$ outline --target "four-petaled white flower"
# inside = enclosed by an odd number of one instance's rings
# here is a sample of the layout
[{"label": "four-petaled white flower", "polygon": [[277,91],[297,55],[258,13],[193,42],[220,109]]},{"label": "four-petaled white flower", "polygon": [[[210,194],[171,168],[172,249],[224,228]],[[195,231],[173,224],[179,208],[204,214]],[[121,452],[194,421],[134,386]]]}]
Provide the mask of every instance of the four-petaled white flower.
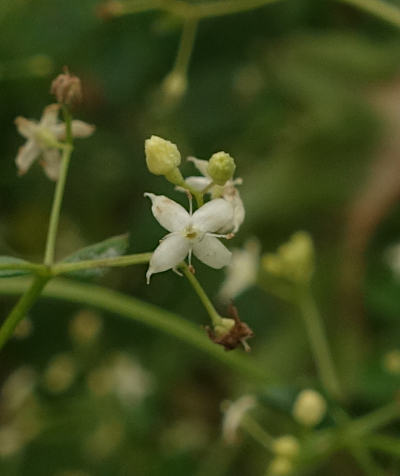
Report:
[{"label": "four-petaled white flower", "polygon": [[217,238],[230,236],[215,233],[232,223],[233,213],[232,205],[228,201],[221,199],[216,199],[208,202],[193,213],[191,203],[189,213],[179,204],[164,196],[160,196],[150,193],[144,194],[152,200],[152,211],[154,216],[161,225],[170,232],[163,238],[151,257],[148,270],[146,275],[148,284],[152,274],[175,268],[180,263],[189,255],[189,265],[191,261],[192,251],[198,259],[212,268],[219,269],[230,263],[231,253]]},{"label": "four-petaled white flower", "polygon": [[[57,146],[58,141],[65,140],[66,132],[66,127],[65,123],[59,121],[58,116],[60,108],[60,104],[51,104],[45,108],[40,121],[29,120],[23,117],[17,117],[15,123],[20,134],[27,139],[26,144],[20,148],[16,160],[19,175],[25,174],[36,159],[42,156],[41,164],[47,176],[52,180],[57,180],[59,176],[61,161],[61,156],[59,148]],[[90,136],[94,131],[95,127],[79,120],[73,120],[71,124],[72,133],[73,137],[82,138]]]},{"label": "four-petaled white flower", "polygon": [[206,190],[207,193],[210,193],[213,198],[217,197],[221,197],[230,203],[233,208],[233,219],[231,228],[226,228],[221,232],[233,231],[231,232],[236,233],[243,222],[245,217],[245,211],[243,203],[236,185],[242,184],[242,179],[238,178],[234,180],[228,180],[223,186],[212,184],[212,180],[207,171],[208,161],[195,158],[190,156],[187,160],[191,161],[203,176],[192,176],[185,179],[185,182],[192,188],[197,191],[202,191]]}]

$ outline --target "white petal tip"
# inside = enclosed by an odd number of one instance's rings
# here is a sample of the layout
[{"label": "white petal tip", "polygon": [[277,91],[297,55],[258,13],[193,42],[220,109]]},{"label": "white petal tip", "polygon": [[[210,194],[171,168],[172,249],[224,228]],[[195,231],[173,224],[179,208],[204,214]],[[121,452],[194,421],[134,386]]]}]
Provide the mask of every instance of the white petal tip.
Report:
[{"label": "white petal tip", "polygon": [[156,197],[156,195],[152,193],[146,192],[144,193],[144,197],[147,197],[151,199],[151,200],[155,199],[153,198]]}]

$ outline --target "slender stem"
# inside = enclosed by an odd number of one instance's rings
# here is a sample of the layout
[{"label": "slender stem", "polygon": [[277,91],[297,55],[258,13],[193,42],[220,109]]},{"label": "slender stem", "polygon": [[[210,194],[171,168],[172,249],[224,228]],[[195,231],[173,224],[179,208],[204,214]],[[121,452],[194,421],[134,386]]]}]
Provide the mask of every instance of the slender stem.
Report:
[{"label": "slender stem", "polygon": [[[40,297],[59,299],[89,306],[94,306],[105,311],[111,312],[152,327],[164,332],[168,333],[229,366],[248,378],[257,382],[262,385],[268,384],[272,379],[267,373],[265,366],[261,366],[246,354],[233,352],[226,352],[206,337],[205,333],[196,326],[180,316],[134,298],[100,286],[84,283],[76,283],[66,279],[57,278],[48,283]],[[29,282],[26,278],[0,279],[0,294],[17,295],[25,291],[29,287]]]},{"label": "slender stem", "polygon": [[304,320],[311,347],[318,370],[321,381],[326,390],[335,398],[341,398],[342,394],[339,382],[333,362],[322,320],[315,303],[310,287],[307,285],[298,288],[297,299],[297,303]]},{"label": "slender stem", "polygon": [[392,436],[384,435],[376,435],[372,434],[368,438],[364,439],[364,443],[370,448],[374,450],[378,450],[396,457],[396,458],[400,458],[400,439]]},{"label": "slender stem", "polygon": [[194,42],[197,30],[198,20],[195,18],[187,17],[184,22],[182,33],[178,50],[173,70],[173,72],[186,77],[190,60],[193,50]]},{"label": "slender stem", "polygon": [[76,271],[104,267],[121,267],[125,266],[148,263],[153,253],[142,253],[109,258],[89,260],[85,260],[74,262],[62,262],[53,266],[51,270],[53,276],[64,274]]},{"label": "slender stem", "polygon": [[352,5],[358,8],[384,20],[400,28],[400,10],[397,5],[386,2],[379,0],[337,0],[351,5]]},{"label": "slender stem", "polygon": [[360,437],[368,434],[400,417],[400,404],[396,402],[392,402],[387,405],[364,416],[349,424],[348,431],[349,435],[353,438]]},{"label": "slender stem", "polygon": [[52,265],[54,261],[56,240],[60,214],[67,174],[71,155],[73,150],[72,125],[72,119],[66,106],[63,106],[63,111],[66,130],[66,143],[63,150],[60,175],[57,182],[52,207],[45,251],[44,264],[48,266]]},{"label": "slender stem", "polygon": [[202,302],[209,315],[214,326],[222,324],[222,319],[218,312],[217,312],[208,296],[195,276],[185,263],[181,265],[182,271],[190,283]]},{"label": "slender stem", "polygon": [[271,450],[274,442],[274,438],[252,417],[246,414],[241,421],[240,426],[256,441],[269,450]]},{"label": "slender stem", "polygon": [[118,16],[126,14],[132,14],[139,13],[160,8],[162,4],[162,0],[136,0],[128,2],[126,1],[120,2],[120,9],[116,9],[115,16]]},{"label": "slender stem", "polygon": [[233,14],[245,11],[251,10],[262,7],[268,4],[275,3],[283,0],[240,0],[224,1],[220,1],[206,2],[202,3],[196,6],[198,18],[213,17]]},{"label": "slender stem", "polygon": [[362,446],[362,443],[357,441],[346,446],[348,451],[353,457],[367,476],[382,476],[385,474],[383,469],[379,466],[373,457],[366,448]]},{"label": "slender stem", "polygon": [[0,350],[12,335],[19,322],[24,318],[35,302],[46,284],[49,278],[41,276],[37,276],[26,290],[3,323],[0,329]]},{"label": "slender stem", "polygon": [[38,274],[45,272],[46,268],[47,267],[41,264],[33,263],[26,261],[22,261],[20,262],[0,263],[0,271],[3,270],[23,270],[35,272],[40,273]]}]

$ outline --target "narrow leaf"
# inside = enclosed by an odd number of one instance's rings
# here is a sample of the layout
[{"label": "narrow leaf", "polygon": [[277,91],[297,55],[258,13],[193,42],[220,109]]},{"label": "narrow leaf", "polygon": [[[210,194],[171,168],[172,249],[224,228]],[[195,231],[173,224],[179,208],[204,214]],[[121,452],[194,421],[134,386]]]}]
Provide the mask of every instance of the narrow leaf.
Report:
[{"label": "narrow leaf", "polygon": [[[126,234],[113,237],[108,239],[81,249],[63,260],[64,263],[70,263],[91,260],[96,260],[121,256],[126,252],[129,243],[128,234]],[[82,270],[72,271],[67,275],[83,278],[91,278],[100,276],[106,272],[107,268],[103,267],[93,268]]]},{"label": "narrow leaf", "polygon": [[[27,263],[26,261],[21,259],[9,256],[0,256],[0,278],[12,277],[17,276],[26,275],[31,273],[31,271],[24,269],[19,269],[19,266]],[[7,265],[11,266],[8,268],[6,268]]]}]

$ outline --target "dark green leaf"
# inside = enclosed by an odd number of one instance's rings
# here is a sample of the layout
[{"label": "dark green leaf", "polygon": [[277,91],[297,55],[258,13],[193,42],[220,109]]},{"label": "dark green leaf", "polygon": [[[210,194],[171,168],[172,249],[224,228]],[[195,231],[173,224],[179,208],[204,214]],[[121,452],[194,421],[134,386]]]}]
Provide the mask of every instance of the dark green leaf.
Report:
[{"label": "dark green leaf", "polygon": [[0,266],[6,265],[10,264],[10,269],[0,269],[0,278],[19,276],[28,274],[32,273],[28,270],[20,269],[12,269],[12,265],[19,264],[27,263],[26,261],[18,258],[7,256],[0,256]]},{"label": "dark green leaf", "polygon": [[[95,260],[120,256],[124,254],[128,247],[128,234],[126,234],[113,237],[108,239],[81,249],[63,260],[64,263],[69,263],[90,260]],[[79,270],[68,273],[71,276],[83,278],[91,278],[100,276],[106,272],[107,268],[90,268],[92,269]]]}]

